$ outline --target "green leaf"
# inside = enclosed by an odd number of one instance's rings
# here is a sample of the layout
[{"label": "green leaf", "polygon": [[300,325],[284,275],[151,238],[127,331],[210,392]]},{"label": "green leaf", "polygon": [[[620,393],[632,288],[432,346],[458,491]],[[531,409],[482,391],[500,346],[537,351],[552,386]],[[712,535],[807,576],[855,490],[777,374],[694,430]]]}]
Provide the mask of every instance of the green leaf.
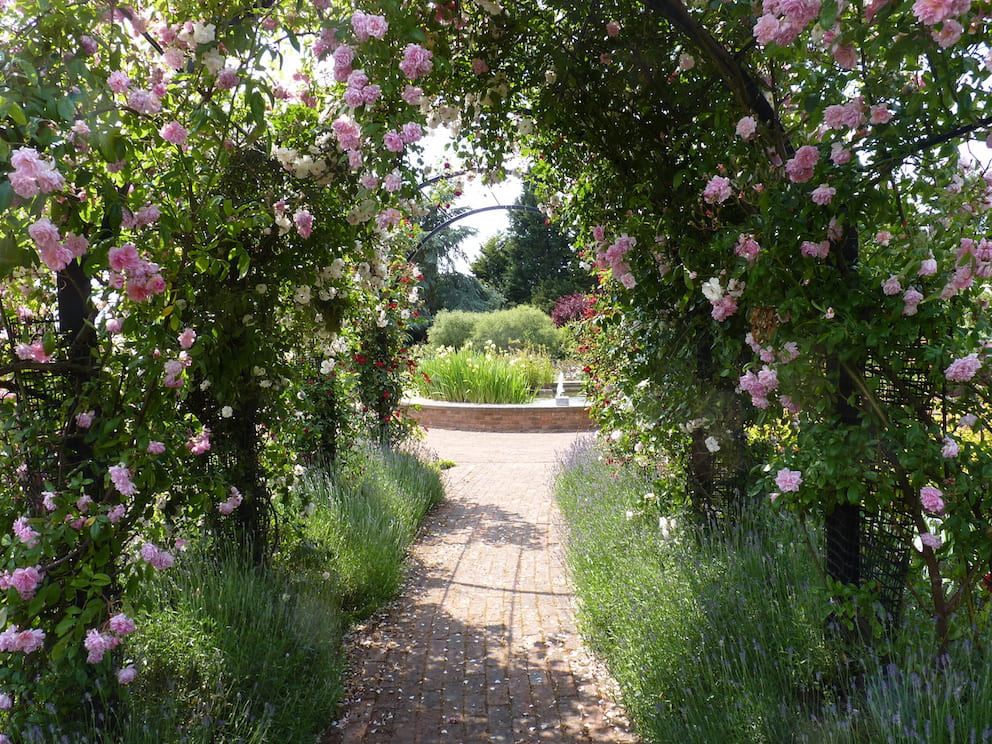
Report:
[{"label": "green leaf", "polygon": [[115,233],[119,230],[123,220],[123,209],[122,204],[118,201],[116,201],[110,205],[107,215],[111,228]]},{"label": "green leaf", "polygon": [[50,583],[40,590],[28,606],[27,615],[32,616],[37,615],[44,606],[56,604],[62,592],[62,588],[60,584],[56,583]]},{"label": "green leaf", "polygon": [[828,29],[832,27],[836,18],[838,11],[838,4],[837,0],[825,0],[821,6],[819,22],[824,29]]},{"label": "green leaf", "polygon": [[248,95],[248,102],[252,115],[253,120],[260,125],[265,122],[265,111],[266,107],[264,98],[260,92],[256,90],[252,90]]},{"label": "green leaf", "polygon": [[57,104],[56,108],[59,116],[65,121],[74,121],[75,117],[75,105],[73,99],[67,96],[61,99]]},{"label": "green leaf", "polygon": [[50,654],[50,658],[54,661],[60,660],[65,654],[69,647],[69,646],[73,639],[73,635],[66,635],[59,640],[52,648]]},{"label": "green leaf", "polygon": [[250,266],[251,260],[250,255],[246,252],[242,252],[238,259],[237,264],[238,278],[240,279],[245,277]]},{"label": "green leaf", "polygon": [[37,71],[33,64],[28,61],[21,58],[15,58],[14,62],[24,71],[35,86],[39,85],[39,80]]},{"label": "green leaf", "polygon": [[76,618],[72,616],[65,616],[55,628],[55,636],[62,637],[77,624]]},{"label": "green leaf", "polygon": [[94,598],[87,602],[83,611],[80,616],[80,622],[85,625],[92,623],[99,615],[103,608],[104,604],[102,600],[98,598]]},{"label": "green leaf", "polygon": [[13,190],[9,180],[0,183],[0,211],[5,211],[10,207],[13,201]]},{"label": "green leaf", "polygon": [[96,137],[97,147],[102,157],[108,162],[117,162],[124,159],[126,155],[126,142],[116,129],[101,134]]},{"label": "green leaf", "polygon": [[7,116],[16,124],[21,126],[25,126],[27,122],[26,116],[18,103],[12,100],[0,96],[0,117]]}]

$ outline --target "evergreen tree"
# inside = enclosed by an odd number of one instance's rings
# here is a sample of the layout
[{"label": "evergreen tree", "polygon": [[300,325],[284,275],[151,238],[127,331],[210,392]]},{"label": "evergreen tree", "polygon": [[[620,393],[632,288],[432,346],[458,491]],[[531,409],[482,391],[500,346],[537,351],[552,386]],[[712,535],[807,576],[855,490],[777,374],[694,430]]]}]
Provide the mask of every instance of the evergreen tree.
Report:
[{"label": "evergreen tree", "polygon": [[[515,210],[510,213],[508,233],[494,237],[484,245],[480,257],[470,265],[476,276],[503,293],[510,304],[534,304],[547,312],[551,310],[556,299],[562,296],[591,289],[593,283],[588,273],[581,269],[568,237],[549,225],[544,216],[534,211]],[[533,184],[526,181],[517,205],[537,207],[537,200]]]}]

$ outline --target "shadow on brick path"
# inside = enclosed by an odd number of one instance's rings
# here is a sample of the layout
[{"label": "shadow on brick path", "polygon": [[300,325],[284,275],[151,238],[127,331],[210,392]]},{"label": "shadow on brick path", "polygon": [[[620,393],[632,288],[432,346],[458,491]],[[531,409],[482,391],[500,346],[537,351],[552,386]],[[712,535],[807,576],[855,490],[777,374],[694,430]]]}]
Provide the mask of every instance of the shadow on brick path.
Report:
[{"label": "shadow on brick path", "polygon": [[576,631],[573,596],[562,563],[559,516],[549,489],[555,452],[569,447],[581,434],[496,434],[432,430],[425,443],[441,457],[458,463],[445,474],[446,501],[431,514],[412,553],[410,577],[401,597],[353,637],[349,687],[340,717],[326,734],[321,744],[509,743],[635,742],[618,707],[613,703],[616,693],[606,674],[582,646]]}]

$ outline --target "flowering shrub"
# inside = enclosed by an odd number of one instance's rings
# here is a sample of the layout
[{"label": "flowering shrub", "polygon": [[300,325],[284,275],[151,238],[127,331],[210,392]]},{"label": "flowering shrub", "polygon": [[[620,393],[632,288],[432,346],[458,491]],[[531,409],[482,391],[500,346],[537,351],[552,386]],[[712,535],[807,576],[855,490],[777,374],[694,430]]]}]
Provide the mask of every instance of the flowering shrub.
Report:
[{"label": "flowering shrub", "polygon": [[[402,261],[406,215],[416,213],[410,172],[383,131],[395,131],[405,152],[417,149],[426,122],[410,83],[431,77],[431,52],[417,45],[420,19],[334,12],[322,1],[301,12],[243,2],[184,7],[155,2],[138,11],[109,3],[0,3],[1,67],[7,85],[0,106],[0,219],[3,235],[0,288],[4,358],[0,365],[0,423],[5,501],[0,511],[3,538],[0,691],[12,704],[0,714],[0,726],[15,735],[54,716],[70,727],[83,680],[128,681],[135,673],[112,618],[127,610],[135,583],[182,560],[183,534],[212,527],[263,537],[272,492],[287,484],[295,460],[281,426],[295,417],[289,392],[295,354],[332,359],[337,338],[357,321],[375,324],[376,373],[361,383],[381,428],[398,401],[403,316],[415,300],[415,278]],[[280,39],[298,46],[301,38],[311,42],[292,81],[271,77],[266,60],[281,55]],[[360,108],[348,90],[361,92]],[[395,285],[403,306],[389,295]]]},{"label": "flowering shrub", "polygon": [[561,297],[556,300],[551,313],[552,322],[559,328],[570,323],[584,319],[592,310],[591,298],[585,293],[580,292]]},{"label": "flowering shrub", "polygon": [[[651,0],[603,8],[551,2],[532,9],[466,8],[458,19],[462,43],[453,49],[477,107],[469,128],[497,168],[506,149],[500,139],[522,141],[533,159],[549,210],[584,238],[584,259],[600,277],[602,294],[584,346],[592,356],[589,377],[596,413],[621,457],[645,457],[663,447],[684,463],[701,493],[733,481],[738,495],[759,489],[779,493],[776,504],[825,515],[830,569],[844,582],[865,579],[837,549],[844,530],[862,531],[859,514],[899,514],[913,526],[902,542],[931,577],[929,607],[946,642],[950,616],[971,606],[976,584],[990,566],[992,505],[980,483],[992,470],[988,451],[974,442],[945,457],[945,443],[983,426],[986,374],[989,178],[965,149],[986,138],[991,125],[978,83],[992,68],[982,42],[988,21],[976,6],[909,4],[765,4],[758,15],[747,2],[701,7]],[[786,417],[796,429],[796,450],[782,451],[751,476],[743,425]],[[950,495],[940,516],[924,513],[918,491],[929,485]],[[467,72],[472,58],[486,60],[489,73]],[[797,474],[778,489],[772,479],[782,470]],[[940,543],[929,538],[913,549],[913,534],[943,535]]]}]

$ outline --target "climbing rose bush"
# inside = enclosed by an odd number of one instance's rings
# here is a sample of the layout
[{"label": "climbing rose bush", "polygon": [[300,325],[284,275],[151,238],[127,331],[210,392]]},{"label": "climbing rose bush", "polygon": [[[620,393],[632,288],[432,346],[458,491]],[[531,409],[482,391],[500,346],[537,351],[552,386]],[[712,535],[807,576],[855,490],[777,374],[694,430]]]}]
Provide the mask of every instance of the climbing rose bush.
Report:
[{"label": "climbing rose bush", "polygon": [[[827,516],[852,505],[867,514],[897,514],[909,528],[902,540],[929,578],[927,606],[945,643],[954,613],[967,613],[992,556],[992,503],[983,484],[992,473],[992,461],[978,439],[987,419],[989,215],[992,194],[985,143],[992,127],[984,90],[991,72],[985,12],[968,3],[778,3],[702,6],[652,0],[611,6],[609,14],[594,4],[463,4],[438,11],[439,21],[459,30],[444,40],[469,113],[455,119],[491,170],[503,168],[513,141],[527,153],[550,212],[581,238],[583,258],[600,279],[600,295],[586,337],[594,410],[617,456],[643,461],[662,454],[694,474],[731,470],[739,491],[778,492],[777,505]],[[756,463],[742,436],[746,424],[788,422],[789,447]],[[945,510],[927,514],[918,495],[926,486],[942,489]],[[774,480],[782,470],[793,475],[777,486]]]},{"label": "climbing rose bush", "polygon": [[[296,462],[280,425],[294,418],[290,376],[295,358],[335,359],[337,338],[371,317],[389,357],[376,381],[377,409],[384,418],[398,407],[399,352],[416,280],[403,260],[410,220],[418,215],[417,176],[402,155],[418,149],[434,105],[410,86],[430,79],[434,62],[416,13],[392,17],[324,1],[298,9],[243,3],[148,3],[137,9],[113,3],[0,2],[1,68],[7,85],[0,101],[0,339],[6,352],[0,364],[1,479],[8,498],[0,509],[4,558],[0,566],[0,702],[0,735],[15,737],[56,717],[68,726],[79,711],[80,683],[128,684],[139,673],[128,652],[135,583],[180,563],[186,539],[258,513],[279,488],[288,488]],[[249,430],[269,480],[223,465],[238,445],[231,433]],[[298,70],[284,78],[272,72],[270,61],[286,53],[286,44],[298,48]],[[387,146],[383,131],[395,131],[402,148]]]}]

